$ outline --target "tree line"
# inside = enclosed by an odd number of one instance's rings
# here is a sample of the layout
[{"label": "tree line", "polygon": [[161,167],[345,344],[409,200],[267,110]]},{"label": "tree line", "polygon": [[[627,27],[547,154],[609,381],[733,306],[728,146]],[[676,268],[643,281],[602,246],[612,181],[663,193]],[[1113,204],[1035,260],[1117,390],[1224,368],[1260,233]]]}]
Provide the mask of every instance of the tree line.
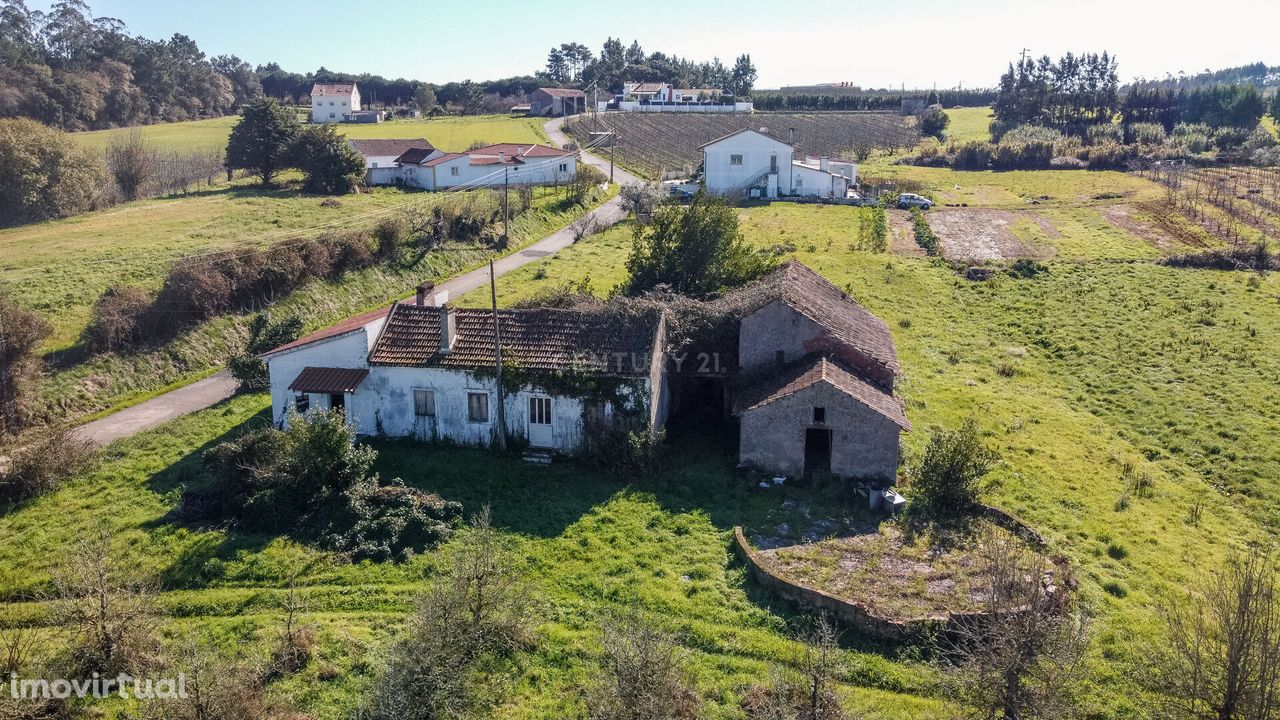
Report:
[{"label": "tree line", "polygon": [[646,53],[636,39],[625,48],[620,38],[609,37],[604,43],[598,57],[584,44],[570,42],[551,48],[542,75],[554,84],[586,87],[594,85],[606,93],[622,92],[624,82],[667,82],[679,87],[724,89],[740,97],[750,96],[758,75],[749,54],[739,55],[732,66],[726,66],[719,58],[698,62],[659,52]]},{"label": "tree line", "polygon": [[82,130],[219,116],[232,112],[242,103],[262,94],[261,85],[249,64],[232,55],[207,58],[193,39],[179,33],[164,41],[131,36],[121,20],[94,16],[85,0],[59,0],[46,12],[30,10],[22,0],[0,0],[0,117],[29,117],[60,128]]},{"label": "tree line", "polygon": [[921,90],[897,91],[889,89],[863,90],[859,88],[811,86],[812,87],[757,91],[751,96],[756,110],[781,111],[819,110],[824,111],[898,111],[904,99],[923,99],[926,105],[940,104],[946,107],[978,107],[992,104],[995,98],[994,89],[946,90]]},{"label": "tree line", "polygon": [[[993,104],[996,121],[992,129],[995,136],[1020,125],[1033,125],[1051,128],[1067,134],[1083,137],[1091,126],[1110,124],[1118,119],[1126,126],[1136,123],[1160,123],[1167,133],[1180,123],[1193,124],[1202,123],[1214,129],[1228,127],[1252,129],[1267,112],[1280,113],[1280,101],[1266,99],[1252,81],[1179,85],[1159,84],[1136,84],[1123,93],[1118,79],[1116,58],[1104,52],[1079,54],[1067,53],[1055,61],[1046,55],[1037,59],[1028,57],[1011,64],[1000,79]],[[1247,77],[1243,74],[1225,73],[1222,78]]]}]

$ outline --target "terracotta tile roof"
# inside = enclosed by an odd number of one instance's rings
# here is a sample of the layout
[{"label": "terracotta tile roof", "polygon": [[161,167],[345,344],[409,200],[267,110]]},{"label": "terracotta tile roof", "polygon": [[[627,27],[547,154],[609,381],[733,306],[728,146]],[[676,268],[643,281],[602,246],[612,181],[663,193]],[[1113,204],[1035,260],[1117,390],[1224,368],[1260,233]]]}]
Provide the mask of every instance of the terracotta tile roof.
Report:
[{"label": "terracotta tile roof", "polygon": [[585,97],[584,91],[570,88],[548,88],[544,87],[537,89],[554,97],[571,97],[576,98],[581,97]]},{"label": "terracotta tile roof", "polygon": [[429,167],[465,156],[465,153],[445,153],[426,162],[420,163],[424,166]]},{"label": "terracotta tile roof", "polygon": [[726,304],[743,306],[746,314],[779,299],[823,327],[835,338],[860,354],[891,370],[894,375],[899,374],[901,369],[892,338],[886,324],[819,274],[798,261],[790,261],[767,275],[756,283],[728,294],[723,298]]},{"label": "terracotta tile roof", "polygon": [[358,152],[367,157],[374,156],[399,156],[412,149],[434,150],[433,146],[424,138],[395,138],[393,139],[348,139],[349,145]]},{"label": "terracotta tile roof", "polygon": [[825,356],[812,356],[775,375],[739,390],[735,405],[735,415],[756,409],[776,400],[786,397],[820,382],[825,382],[898,425],[905,430],[911,429],[900,400],[859,375]]},{"label": "terracotta tile roof", "polygon": [[368,369],[331,368],[327,367],[305,367],[290,385],[289,389],[296,392],[315,393],[353,393],[368,374]]},{"label": "terracotta tile roof", "polygon": [[294,341],[287,343],[262,354],[263,357],[300,347],[316,342],[346,334],[357,330],[386,316],[389,310],[386,306],[377,309],[356,315],[345,319],[333,325],[303,336]]},{"label": "terracotta tile roof", "polygon": [[[549,309],[498,310],[504,359],[523,370],[552,372],[572,370],[617,376],[639,377],[648,375],[652,353],[662,350],[656,344],[661,315],[657,312],[635,313]],[[463,369],[486,369],[494,366],[493,312],[487,309],[455,308],[455,338],[451,352],[441,352],[440,345],[442,308],[402,303],[395,306],[369,357],[370,364]]]},{"label": "terracotta tile roof", "polygon": [[350,95],[357,86],[353,83],[315,83],[311,91],[311,97],[322,95],[328,96],[331,95]]},{"label": "terracotta tile roof", "polygon": [[[424,163],[424,161],[434,153],[436,149],[429,147],[414,147],[405,151],[396,158],[394,162],[404,164],[416,165],[421,164],[428,165],[434,163]],[[446,154],[446,157],[450,154]]]}]

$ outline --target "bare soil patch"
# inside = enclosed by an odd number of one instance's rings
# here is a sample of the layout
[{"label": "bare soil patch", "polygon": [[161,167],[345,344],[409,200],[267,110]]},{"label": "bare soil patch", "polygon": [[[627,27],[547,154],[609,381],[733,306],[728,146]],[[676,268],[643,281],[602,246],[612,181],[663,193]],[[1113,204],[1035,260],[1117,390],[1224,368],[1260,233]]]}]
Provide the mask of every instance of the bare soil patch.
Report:
[{"label": "bare soil patch", "polygon": [[914,232],[909,213],[903,210],[895,209],[886,209],[889,231],[889,247],[892,252],[897,254],[921,257],[927,256],[925,250],[915,241]]},{"label": "bare soil patch", "polygon": [[[1032,248],[1017,238],[1012,231],[1012,226],[1020,216],[1012,211],[986,208],[949,208],[932,211],[926,214],[927,221],[940,239],[944,258],[976,262],[1006,260],[1024,258],[1045,259],[1053,255],[1052,248]],[[1032,215],[1036,222],[1043,227],[1049,223],[1038,215]]]},{"label": "bare soil patch", "polygon": [[[1198,237],[1183,225],[1167,217],[1163,208],[1152,203],[1139,206],[1124,204],[1108,205],[1102,209],[1102,215],[1109,223],[1125,230],[1148,243],[1163,253],[1172,254],[1184,251],[1187,247],[1200,248],[1207,247],[1202,238]],[[1139,216],[1140,211],[1145,217]]]}]

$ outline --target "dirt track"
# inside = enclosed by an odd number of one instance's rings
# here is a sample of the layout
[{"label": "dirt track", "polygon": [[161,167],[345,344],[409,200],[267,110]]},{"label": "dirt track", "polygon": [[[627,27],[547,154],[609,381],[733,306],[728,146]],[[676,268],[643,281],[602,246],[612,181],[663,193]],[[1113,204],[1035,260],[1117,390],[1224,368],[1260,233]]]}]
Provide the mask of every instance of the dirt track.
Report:
[{"label": "dirt track", "polygon": [[1045,259],[1053,253],[1049,250],[1030,247],[1021,241],[1013,234],[1011,227],[1019,216],[1008,210],[981,208],[947,208],[932,211],[926,214],[928,222],[941,241],[943,256],[949,259],[979,262],[1028,258]]}]

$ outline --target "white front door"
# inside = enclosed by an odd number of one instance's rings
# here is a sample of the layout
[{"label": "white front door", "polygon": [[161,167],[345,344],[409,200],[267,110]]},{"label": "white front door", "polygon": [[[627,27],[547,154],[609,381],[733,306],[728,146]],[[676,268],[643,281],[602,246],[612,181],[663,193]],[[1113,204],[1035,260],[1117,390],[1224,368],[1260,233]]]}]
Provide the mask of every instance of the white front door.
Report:
[{"label": "white front door", "polygon": [[552,398],[543,396],[529,397],[528,420],[528,437],[531,447],[554,447],[552,424]]}]

